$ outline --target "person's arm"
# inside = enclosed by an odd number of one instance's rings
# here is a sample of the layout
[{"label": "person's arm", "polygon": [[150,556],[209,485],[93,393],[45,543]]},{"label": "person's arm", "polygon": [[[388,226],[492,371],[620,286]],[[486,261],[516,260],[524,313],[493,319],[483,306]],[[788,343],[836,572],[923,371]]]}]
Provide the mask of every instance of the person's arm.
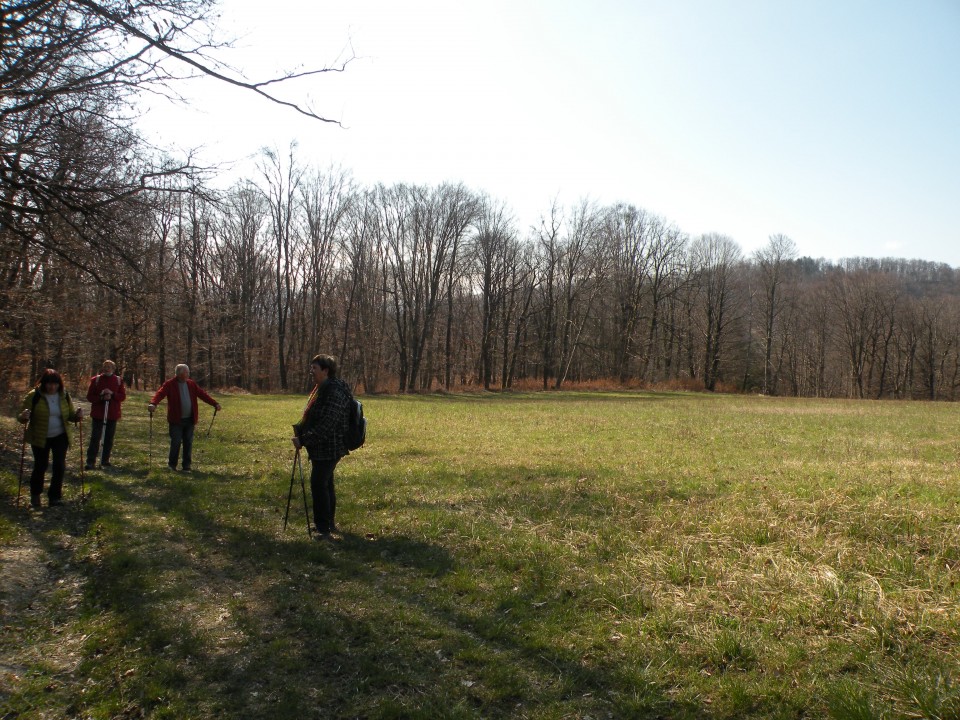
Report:
[{"label": "person's arm", "polygon": [[96,377],[91,378],[86,396],[87,401],[93,403],[94,403],[102,399],[100,397],[96,389],[98,376],[94,376]]},{"label": "person's arm", "polygon": [[26,424],[29,420],[31,411],[33,394],[38,391],[34,390],[25,395],[21,405],[21,411],[17,419],[22,423]]},{"label": "person's arm", "polygon": [[69,410],[69,414],[66,418],[67,421],[76,423],[81,421],[83,418],[83,412],[82,408],[74,405],[72,399],[68,394],[67,399],[67,405]]},{"label": "person's arm", "polygon": [[117,389],[114,396],[110,399],[119,402],[123,402],[126,398],[126,392],[125,385],[122,379],[118,375],[117,377],[118,381],[117,385]]},{"label": "person's arm", "polygon": [[166,397],[168,389],[168,383],[163,383],[151,399],[148,408],[151,414],[155,410],[157,405]]},{"label": "person's arm", "polygon": [[206,403],[214,407],[218,412],[221,408],[220,404],[216,401],[201,387],[194,382],[193,385],[197,396]]}]

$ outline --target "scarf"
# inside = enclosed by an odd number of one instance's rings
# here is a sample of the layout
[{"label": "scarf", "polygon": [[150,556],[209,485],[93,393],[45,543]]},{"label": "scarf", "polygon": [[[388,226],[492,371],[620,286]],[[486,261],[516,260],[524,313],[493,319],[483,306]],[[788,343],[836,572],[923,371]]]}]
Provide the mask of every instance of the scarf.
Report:
[{"label": "scarf", "polygon": [[302,416],[301,422],[306,422],[308,414],[312,406],[316,401],[319,395],[320,384],[317,384],[312,390]]}]

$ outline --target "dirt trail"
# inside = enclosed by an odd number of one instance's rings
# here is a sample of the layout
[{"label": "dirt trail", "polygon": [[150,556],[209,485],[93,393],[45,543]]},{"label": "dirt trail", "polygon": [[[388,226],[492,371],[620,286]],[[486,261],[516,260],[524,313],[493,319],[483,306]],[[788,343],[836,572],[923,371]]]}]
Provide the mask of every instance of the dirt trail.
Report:
[{"label": "dirt trail", "polygon": [[[0,701],[14,692],[31,668],[40,662],[58,672],[70,672],[77,662],[78,638],[66,637],[57,623],[78,606],[86,579],[75,565],[74,552],[77,540],[83,533],[78,524],[85,522],[80,508],[69,496],[64,506],[36,511],[29,508],[29,491],[25,488],[18,507],[14,484],[11,492],[0,495],[0,513],[7,528],[7,538],[0,540]],[[0,466],[16,480],[19,471],[21,432],[18,427],[4,425],[0,430]],[[72,484],[69,469],[67,483]]]}]

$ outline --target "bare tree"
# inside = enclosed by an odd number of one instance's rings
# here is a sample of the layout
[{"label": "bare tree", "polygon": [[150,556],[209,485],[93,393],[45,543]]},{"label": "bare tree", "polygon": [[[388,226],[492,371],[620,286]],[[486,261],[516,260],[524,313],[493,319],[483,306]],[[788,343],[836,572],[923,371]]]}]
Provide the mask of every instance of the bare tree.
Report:
[{"label": "bare tree", "polygon": [[878,274],[868,269],[859,268],[855,269],[837,269],[831,275],[829,288],[831,302],[836,314],[840,343],[846,354],[848,366],[848,395],[864,398],[869,386],[868,377],[871,355],[871,345],[876,341],[882,322],[876,298],[877,292]]},{"label": "bare tree", "polygon": [[289,350],[287,333],[289,316],[294,303],[296,268],[295,261],[299,239],[296,234],[296,219],[298,208],[298,195],[304,172],[295,157],[296,143],[291,143],[286,158],[282,158],[276,150],[264,148],[260,168],[264,186],[262,190],[270,212],[270,229],[273,241],[274,287],[276,306],[276,331],[278,370],[281,390],[288,390],[288,360]]},{"label": "bare tree", "polygon": [[[668,363],[669,351],[669,342],[658,342],[663,324],[664,307],[682,288],[682,284],[686,275],[686,237],[676,227],[669,225],[662,218],[651,220],[648,261],[649,283],[649,309],[646,345],[644,352],[645,379],[649,382],[659,378],[659,374]],[[673,333],[675,328],[669,327],[669,332]]]},{"label": "bare tree", "polygon": [[158,178],[187,170],[190,164],[155,166],[144,160],[140,142],[133,130],[132,98],[143,91],[175,96],[178,81],[201,74],[247,90],[317,120],[330,122],[310,109],[273,93],[285,81],[319,73],[342,71],[349,59],[339,66],[299,72],[259,81],[249,81],[217,59],[228,44],[215,38],[215,1],[206,0],[16,0],[0,7],[0,124],[0,207],[2,242],[10,242],[10,234],[32,244],[40,244],[109,285],[89,253],[63,247],[63,238],[49,234],[52,215],[62,218],[88,252],[109,244],[111,255],[137,266],[136,257],[127,256],[124,246],[104,230],[102,219],[110,206],[155,185]]},{"label": "bare tree", "polygon": [[[310,347],[318,349],[324,336],[333,336],[332,287],[340,261],[343,246],[342,229],[346,216],[356,199],[356,192],[348,172],[331,168],[326,173],[314,172],[308,174],[300,188],[302,202],[305,245],[303,296],[309,307],[305,319],[303,337]],[[342,362],[347,349],[344,341],[339,352]],[[304,357],[302,363],[305,367],[308,357]],[[334,342],[327,341],[333,350]]]},{"label": "bare tree", "polygon": [[559,309],[557,304],[561,274],[560,265],[564,251],[561,236],[563,219],[562,210],[555,200],[548,213],[541,217],[536,242],[536,260],[538,273],[536,314],[539,333],[539,342],[541,359],[542,387],[546,391],[550,379],[559,377],[556,367],[557,359],[558,317]]},{"label": "bare tree", "polygon": [[436,188],[401,186],[380,189],[380,221],[378,225],[385,237],[399,353],[399,376],[401,392],[428,387],[432,373],[425,358],[431,344],[440,307],[450,289],[451,265],[455,260],[460,241],[473,220],[477,205],[475,198],[461,186],[443,185]]},{"label": "bare tree", "polygon": [[626,383],[630,375],[630,361],[635,353],[636,335],[643,315],[643,301],[650,278],[650,254],[649,250],[651,221],[646,212],[633,206],[617,205],[606,210],[601,223],[603,250],[610,255],[610,279],[612,294],[612,317],[614,352],[614,371],[621,383]]},{"label": "bare tree", "polygon": [[789,262],[795,258],[797,253],[795,243],[783,234],[770,235],[767,246],[756,251],[754,258],[760,273],[764,340],[764,370],[762,388],[764,395],[776,391],[776,379],[773,372],[772,362],[775,326],[786,305],[786,300],[782,295],[783,286],[786,280],[786,271]]},{"label": "bare tree", "polygon": [[345,314],[341,357],[347,357],[351,340],[354,372],[362,381],[366,392],[378,392],[386,363],[388,336],[387,328],[389,303],[386,295],[388,283],[388,264],[386,252],[386,238],[380,227],[376,193],[367,190],[350,207],[346,223],[344,251],[347,261],[347,310]]},{"label": "bare tree", "polygon": [[236,185],[227,196],[219,228],[217,253],[219,282],[226,299],[229,324],[225,329],[230,339],[228,359],[233,375],[232,382],[239,387],[251,388],[256,386],[253,370],[252,354],[255,340],[258,344],[262,339],[257,337],[256,329],[263,316],[258,317],[259,307],[258,298],[269,291],[270,263],[263,233],[268,219],[268,210],[265,198],[258,188],[250,183]]},{"label": "bare tree", "polygon": [[705,388],[713,392],[720,376],[721,364],[728,338],[727,331],[737,316],[738,300],[736,293],[736,273],[742,257],[741,249],[730,237],[713,233],[700,236],[693,241],[690,248],[690,265],[697,275],[697,287],[702,318],[700,327],[704,343],[703,352],[703,379]]},{"label": "bare tree", "polygon": [[494,372],[497,364],[494,355],[495,348],[499,348],[498,335],[506,330],[500,326],[504,312],[504,305],[507,301],[508,285],[512,258],[510,253],[515,234],[512,217],[504,204],[495,202],[488,198],[483,201],[470,254],[476,276],[481,305],[479,375],[479,380],[485,390],[489,390],[494,379]]}]

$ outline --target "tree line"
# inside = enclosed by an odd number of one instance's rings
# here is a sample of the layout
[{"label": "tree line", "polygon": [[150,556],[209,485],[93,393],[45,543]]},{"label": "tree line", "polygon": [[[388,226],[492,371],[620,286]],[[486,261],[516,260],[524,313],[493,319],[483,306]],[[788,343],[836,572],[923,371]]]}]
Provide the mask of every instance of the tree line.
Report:
[{"label": "tree line", "polygon": [[49,363],[76,377],[92,372],[107,355],[117,361],[133,386],[152,387],[168,376],[176,362],[186,362],[206,385],[260,392],[303,390],[310,358],[320,350],[337,354],[350,380],[365,392],[532,388],[552,389],[585,384],[703,389],[814,397],[955,399],[960,381],[960,276],[950,266],[916,260],[856,258],[835,263],[798,256],[793,240],[778,234],[748,257],[732,238],[717,233],[691,237],[661,217],[633,205],[553,204],[535,227],[519,228],[506,204],[459,184],[358,186],[344,169],[319,170],[302,164],[293,145],[286,153],[263,151],[257,174],[220,193],[171,177],[165,187],[142,190],[121,206],[125,217],[111,243],[124,253],[87,257],[81,265],[41,246],[6,254],[4,305],[10,310],[1,347],[7,367],[29,368],[31,377]]},{"label": "tree line", "polygon": [[95,371],[106,356],[116,360],[131,387],[155,387],[182,361],[208,386],[264,392],[304,389],[309,359],[320,350],[338,355],[350,381],[366,392],[538,388],[593,384],[704,389],[816,397],[956,399],[960,366],[960,320],[957,271],[945,265],[913,260],[855,258],[834,263],[799,256],[793,240],[778,234],[749,256],[727,235],[690,236],[663,218],[632,204],[600,206],[587,200],[545,208],[535,227],[519,227],[507,203],[461,184],[360,186],[344,169],[312,167],[291,148],[262,151],[255,171],[225,191],[189,157],[175,160],[139,137],[131,106],[143,91],[173,96],[182,78],[203,73],[324,122],[326,118],[267,92],[286,80],[339,69],[329,67],[253,83],[228,74],[217,56],[212,0],[15,0],[0,7],[0,359],[10,371],[0,374],[0,394],[18,393],[45,366],[55,366],[76,382]]}]

